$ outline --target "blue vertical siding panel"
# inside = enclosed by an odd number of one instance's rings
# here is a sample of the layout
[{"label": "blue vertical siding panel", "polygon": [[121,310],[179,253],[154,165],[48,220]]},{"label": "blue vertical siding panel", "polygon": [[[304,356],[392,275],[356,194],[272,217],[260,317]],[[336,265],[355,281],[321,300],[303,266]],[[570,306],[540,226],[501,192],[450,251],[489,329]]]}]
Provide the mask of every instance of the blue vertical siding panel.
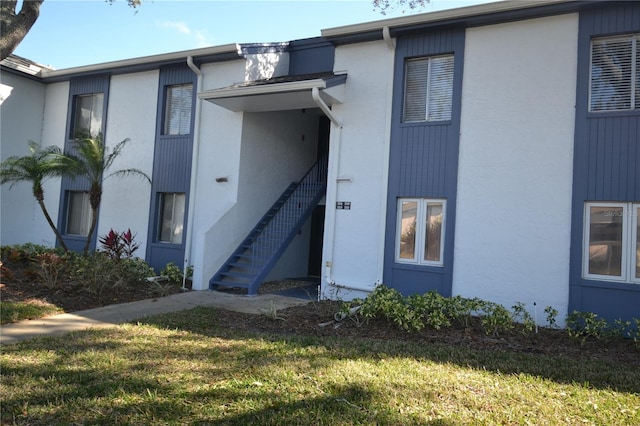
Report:
[{"label": "blue vertical siding panel", "polygon": [[334,57],[335,47],[323,38],[294,41],[289,44],[289,75],[299,75],[323,72],[329,72],[333,71],[334,65]]},{"label": "blue vertical siding panel", "polygon": [[[186,194],[185,218],[184,229],[188,227],[187,223],[192,159],[194,119],[197,80],[195,74],[185,65],[160,68],[159,86],[154,154],[152,186],[152,197],[149,216],[148,240],[146,259],[148,263],[158,271],[171,261],[182,269],[185,249],[184,244],[171,244],[157,241],[158,217],[160,193],[173,192]],[[164,118],[167,86],[189,83],[193,84],[191,131],[188,135],[163,135]]]},{"label": "blue vertical siding panel", "polygon": [[618,283],[582,279],[582,258],[584,218],[584,206],[587,201],[640,202],[640,111],[604,113],[588,113],[590,50],[590,42],[593,37],[640,32],[640,2],[613,3],[581,11],[579,28],[575,139],[574,148],[574,176],[572,209],[569,310],[581,310],[594,312],[608,319],[637,317],[640,313],[640,286],[636,284]]},{"label": "blue vertical siding panel", "polygon": [[[73,140],[71,136],[71,130],[73,119],[75,97],[78,95],[98,93],[104,93],[103,105],[102,130],[104,135],[106,135],[106,128],[107,116],[110,78],[110,74],[100,74],[98,75],[75,78],[70,80],[65,135],[65,143],[64,148],[65,152],[71,151],[73,146]],[[66,216],[68,205],[68,199],[67,195],[69,191],[89,191],[89,181],[85,178],[80,178],[72,179],[66,176],[61,179],[61,187],[57,226],[60,231],[67,246],[70,250],[81,252],[86,241],[85,237],[66,235]],[[95,249],[97,240],[97,226],[96,231],[92,237],[90,247],[91,251]]]},{"label": "blue vertical siding panel", "polygon": [[[453,263],[453,250],[457,181],[458,153],[461,103],[460,98],[462,82],[464,43],[464,29],[452,29],[447,30],[398,35],[395,62],[394,97],[393,101],[387,209],[387,223],[385,241],[385,255],[384,282],[406,294],[419,293],[435,290],[446,296],[451,295]],[[415,266],[395,263],[395,240],[397,209],[397,200],[401,197],[447,198],[447,211],[445,235],[444,267]],[[407,58],[418,57],[454,53],[454,89],[451,121],[432,123],[402,123],[402,116],[404,93],[404,65]]]}]

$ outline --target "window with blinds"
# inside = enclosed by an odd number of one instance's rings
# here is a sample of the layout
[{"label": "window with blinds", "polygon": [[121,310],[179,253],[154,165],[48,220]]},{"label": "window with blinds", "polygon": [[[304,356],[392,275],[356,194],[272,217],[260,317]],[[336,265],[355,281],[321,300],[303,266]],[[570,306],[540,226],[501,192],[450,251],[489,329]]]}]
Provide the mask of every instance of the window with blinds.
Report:
[{"label": "window with blinds", "polygon": [[447,121],[451,119],[453,83],[454,55],[449,55],[410,59],[406,61],[405,72],[405,92],[403,114],[403,122]]},{"label": "window with blinds", "polygon": [[165,135],[185,135],[190,134],[191,120],[192,100],[193,88],[192,84],[170,86],[167,87],[164,132]]},{"label": "window with blinds", "polygon": [[591,49],[590,92],[589,107],[590,112],[622,111],[640,110],[640,34],[624,36],[596,38],[591,41]]}]

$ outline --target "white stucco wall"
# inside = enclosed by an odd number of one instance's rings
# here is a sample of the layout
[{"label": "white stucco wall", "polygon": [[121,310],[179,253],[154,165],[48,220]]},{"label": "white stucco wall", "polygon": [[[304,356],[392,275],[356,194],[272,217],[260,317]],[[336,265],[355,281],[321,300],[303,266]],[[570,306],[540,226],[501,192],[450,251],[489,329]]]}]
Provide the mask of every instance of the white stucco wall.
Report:
[{"label": "white stucco wall", "polygon": [[[68,95],[68,85],[63,83],[46,86],[40,83],[17,76],[7,72],[2,72],[2,84],[12,87],[11,95],[0,105],[0,123],[1,155],[2,160],[14,155],[19,156],[28,155],[27,141],[32,140],[38,142],[43,146],[55,145],[62,147],[64,143],[64,128],[66,116],[57,124],[60,114],[53,108],[45,105],[45,99],[57,102],[61,100],[65,106]],[[9,185],[2,185],[0,204],[0,244],[20,244],[28,242],[50,246],[55,245],[55,237],[34,197],[30,183],[19,183],[9,190]],[[55,224],[58,214],[60,178],[46,180],[44,184],[45,205]],[[43,135],[43,129],[50,132]],[[62,129],[61,136],[58,132]]]},{"label": "white stucco wall", "polygon": [[[112,76],[110,82],[106,129],[106,145],[110,153],[113,147],[125,139],[129,139],[110,170],[139,169],[152,178],[159,74],[157,70],[139,73]],[[98,235],[104,235],[111,229],[120,232],[130,229],[136,236],[136,241],[142,245],[136,255],[144,258],[147,236],[151,191],[151,184],[143,178],[131,175],[124,177],[111,177],[105,180],[98,225]]]},{"label": "white stucco wall", "polygon": [[[203,140],[209,141],[208,152],[215,152],[214,147],[218,146],[218,152],[234,153],[225,145],[231,145],[240,148],[238,162],[233,161],[233,157],[227,162],[224,158],[208,157],[212,164],[206,167],[209,176],[207,180],[212,183],[199,182],[196,216],[197,225],[204,223],[204,219],[209,219],[211,225],[198,225],[197,256],[194,260],[194,289],[208,289],[208,281],[267,210],[290,183],[301,178],[315,160],[318,116],[316,112],[282,111],[258,113],[238,113],[242,119],[241,132],[235,140],[219,138],[219,132],[203,133]],[[284,254],[285,259],[269,279],[306,274],[306,257],[308,253],[308,232],[295,238],[291,248]],[[215,182],[215,176],[227,177],[228,182]],[[218,200],[213,192],[221,193],[226,199]],[[213,114],[205,120],[211,126]],[[213,215],[208,213],[205,206],[210,206]],[[200,161],[206,161],[205,155],[200,155]],[[235,162],[236,170],[230,168]]]},{"label": "white stucco wall", "polygon": [[[388,165],[391,89],[393,81],[393,51],[382,41],[340,46],[336,48],[334,70],[349,73],[344,89],[344,103],[332,106],[333,113],[342,125],[342,131],[333,124],[331,129],[329,173],[323,254],[322,296],[338,298],[362,297],[367,293],[341,290],[336,294],[336,287],[330,286],[330,281],[342,286],[372,289],[376,282],[382,279],[384,223],[385,218]],[[335,201],[351,201],[351,210],[336,210]]]},{"label": "white stucco wall", "polygon": [[536,302],[541,319],[543,307],[552,306],[563,316],[567,309],[568,293],[573,148],[577,52],[578,15],[573,14],[469,29],[466,34],[464,67],[453,284],[453,294],[490,300],[510,307],[517,302],[526,303],[531,313]]},{"label": "white stucco wall", "polygon": [[270,53],[250,54],[246,56],[244,81],[260,80],[284,75],[288,74],[289,68],[289,53],[283,52],[274,52]]},{"label": "white stucco wall", "polygon": [[[242,113],[229,111],[210,102],[198,100],[200,104],[200,128],[193,131],[199,136],[199,141],[194,142],[194,149],[197,150],[195,167],[197,176],[194,187],[190,189],[195,201],[193,212],[193,236],[190,253],[186,252],[187,262],[194,267],[193,289],[208,289],[208,281],[215,271],[211,272],[214,267],[209,264],[218,257],[221,246],[220,241],[224,241],[229,230],[222,227],[215,227],[236,203],[237,197],[242,128]],[[244,59],[220,63],[203,65],[201,69],[204,75],[202,90],[225,87],[242,80],[245,72]],[[216,179],[226,179],[218,183]]]}]

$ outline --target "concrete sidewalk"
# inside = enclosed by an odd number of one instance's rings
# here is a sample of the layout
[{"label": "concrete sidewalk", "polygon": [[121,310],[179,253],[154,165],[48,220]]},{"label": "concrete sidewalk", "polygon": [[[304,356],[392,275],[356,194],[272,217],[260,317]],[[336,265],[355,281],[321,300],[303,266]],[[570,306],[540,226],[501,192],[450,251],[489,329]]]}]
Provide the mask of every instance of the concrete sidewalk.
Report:
[{"label": "concrete sidewalk", "polygon": [[305,305],[311,301],[273,294],[266,294],[249,297],[242,295],[235,295],[214,291],[191,291],[165,297],[107,306],[95,309],[57,315],[39,319],[25,321],[0,326],[0,344],[11,344],[33,337],[54,335],[83,329],[107,327],[158,314],[181,311],[201,306],[208,306],[222,308],[233,311],[258,314],[267,313],[274,307],[278,309],[299,305]]}]

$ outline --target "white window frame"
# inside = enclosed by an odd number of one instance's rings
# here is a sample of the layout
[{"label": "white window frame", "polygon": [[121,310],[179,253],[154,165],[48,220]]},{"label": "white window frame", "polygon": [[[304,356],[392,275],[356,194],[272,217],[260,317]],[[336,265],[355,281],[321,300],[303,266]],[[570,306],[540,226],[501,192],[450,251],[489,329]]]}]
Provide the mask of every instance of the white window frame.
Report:
[{"label": "white window frame", "polygon": [[[446,225],[446,199],[416,198],[406,197],[408,198],[398,198],[397,203],[397,215],[395,245],[395,259],[396,263],[441,267],[444,265],[444,252]],[[423,259],[425,255],[426,217],[429,205],[442,205],[442,218],[440,238],[440,252],[438,261],[432,261]],[[414,256],[412,259],[400,258],[402,226],[402,205],[407,202],[415,202],[417,205]]]},{"label": "white window frame", "polygon": [[[640,203],[628,202],[586,202],[584,210],[583,243],[583,257],[582,274],[584,279],[603,281],[627,283],[636,283],[640,284],[640,278],[635,277],[637,241],[637,212],[640,207]],[[590,219],[590,213],[591,207],[599,207],[622,208],[622,231],[621,254],[621,274],[618,276],[595,274],[589,273],[589,267],[590,249],[589,245],[591,224]]]},{"label": "white window frame", "polygon": [[[597,113],[638,111],[640,103],[637,97],[640,96],[640,66],[639,62],[640,50],[640,32],[634,34],[630,34],[615,36],[592,38],[590,45],[589,78],[589,91],[588,108],[589,112]],[[594,43],[605,41],[612,42],[626,40],[631,42],[631,58],[630,69],[631,75],[629,99],[630,103],[630,108],[594,109],[592,104],[593,88],[594,54]]]},{"label": "white window frame", "polygon": [[[453,91],[455,63],[455,59],[453,54],[445,54],[443,55],[438,55],[413,58],[408,58],[405,62],[404,90],[402,120],[403,123],[442,122],[450,121],[453,107]],[[419,118],[415,117],[408,117],[408,96],[410,92],[408,85],[409,79],[409,67],[411,63],[426,62],[427,69],[424,82],[425,90],[424,99],[425,103],[423,115]],[[434,86],[433,81],[435,81],[433,77],[433,62],[439,60],[451,60],[450,71],[450,86],[447,86],[445,91],[448,98],[448,104],[443,105],[449,108],[445,110],[444,117],[440,114],[436,114],[437,109],[432,110],[433,93],[439,93],[434,89],[438,88],[441,92],[443,87]]]}]

